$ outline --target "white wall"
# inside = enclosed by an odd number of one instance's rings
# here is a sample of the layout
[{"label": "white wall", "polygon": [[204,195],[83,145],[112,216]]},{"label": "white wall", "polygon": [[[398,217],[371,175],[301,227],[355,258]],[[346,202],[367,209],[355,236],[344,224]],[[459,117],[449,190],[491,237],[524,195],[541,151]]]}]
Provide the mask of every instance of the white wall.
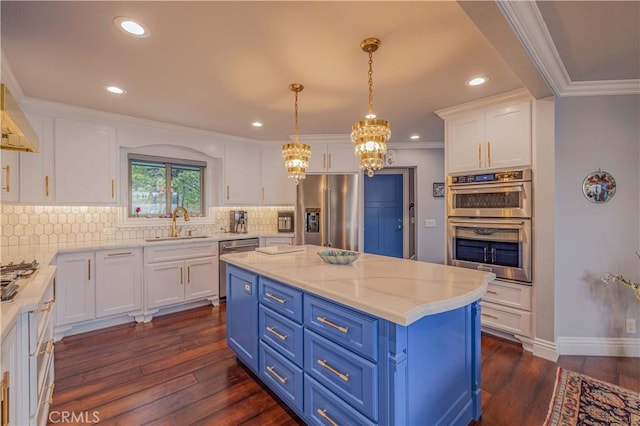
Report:
[{"label": "white wall", "polygon": [[[445,198],[433,198],[432,193],[432,183],[437,182],[444,182],[444,148],[429,148],[425,149],[396,149],[396,163],[393,167],[416,167],[416,248],[417,260],[443,264],[445,260]],[[425,219],[436,219],[436,228],[424,228]]]},{"label": "white wall", "polygon": [[[635,318],[640,325],[640,303],[628,288],[619,284],[606,287],[599,278],[607,272],[620,273],[635,281],[640,281],[640,263],[634,252],[640,248],[640,95],[560,98],[556,103],[556,150],[555,227],[556,231],[555,284],[555,329],[557,337],[614,338],[639,338],[640,334],[625,334],[625,318]],[[600,168],[612,174],[617,184],[617,193],[608,203],[592,204],[582,195],[582,182],[586,175]]]}]

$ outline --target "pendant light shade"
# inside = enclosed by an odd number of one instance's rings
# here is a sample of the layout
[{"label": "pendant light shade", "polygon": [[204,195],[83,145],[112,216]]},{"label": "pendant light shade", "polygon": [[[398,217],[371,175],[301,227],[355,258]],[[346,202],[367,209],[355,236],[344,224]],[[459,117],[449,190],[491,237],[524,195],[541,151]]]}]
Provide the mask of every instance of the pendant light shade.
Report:
[{"label": "pendant light shade", "polygon": [[354,153],[359,159],[359,168],[367,171],[368,176],[373,176],[375,170],[379,170],[383,168],[384,164],[384,156],[387,150],[387,142],[391,135],[390,123],[385,120],[376,118],[376,116],[373,112],[373,80],[372,55],[378,48],[380,44],[380,40],[376,38],[367,38],[361,42],[361,48],[369,57],[368,85],[369,83],[369,108],[365,120],[361,120],[354,123],[352,127],[351,138],[354,145]]},{"label": "pendant light shade", "polygon": [[298,138],[299,134],[298,117],[298,93],[304,89],[303,85],[299,83],[293,83],[289,86],[291,91],[295,92],[295,126],[294,143],[283,144],[282,154],[285,159],[285,166],[287,170],[289,178],[294,179],[294,183],[297,185],[301,179],[305,179],[311,153],[311,149],[309,145],[299,143]]}]

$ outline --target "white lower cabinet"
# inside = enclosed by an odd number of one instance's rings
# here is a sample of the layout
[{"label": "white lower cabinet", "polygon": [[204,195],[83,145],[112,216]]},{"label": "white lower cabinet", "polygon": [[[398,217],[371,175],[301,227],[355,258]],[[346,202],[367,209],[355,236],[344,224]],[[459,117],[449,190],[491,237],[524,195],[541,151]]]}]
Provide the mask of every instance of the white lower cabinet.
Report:
[{"label": "white lower cabinet", "polygon": [[156,309],[184,302],[207,298],[216,304],[218,299],[218,266],[217,243],[171,246],[157,246],[145,248],[146,309]]},{"label": "white lower cabinet", "polygon": [[122,250],[109,250],[96,252],[96,318],[137,311],[142,310],[143,279],[142,274],[142,261],[143,255],[141,248]]},{"label": "white lower cabinet", "polygon": [[2,425],[38,426],[46,424],[54,386],[54,347],[52,335],[52,314],[55,302],[55,278],[51,277],[41,298],[33,309],[19,314],[2,341],[0,349],[0,373],[1,389],[0,417]]},{"label": "white lower cabinet", "polygon": [[18,338],[15,324],[1,342],[0,353],[0,399],[0,417],[3,425],[7,419],[10,425],[18,424],[18,412],[17,405],[20,392],[19,386],[22,382],[18,380],[19,375],[18,364]]},{"label": "white lower cabinet", "polygon": [[142,315],[143,286],[142,271],[142,248],[132,248],[123,250],[103,250],[61,254],[57,256],[58,298],[55,326],[55,336],[57,340],[74,327],[84,331],[101,327],[98,321],[123,314],[133,317]]},{"label": "white lower cabinet", "polygon": [[481,304],[481,320],[482,326],[490,328],[519,337],[532,338],[532,315],[531,310],[532,302],[531,287],[527,285],[517,284],[495,280],[489,283],[487,293],[483,296]]}]

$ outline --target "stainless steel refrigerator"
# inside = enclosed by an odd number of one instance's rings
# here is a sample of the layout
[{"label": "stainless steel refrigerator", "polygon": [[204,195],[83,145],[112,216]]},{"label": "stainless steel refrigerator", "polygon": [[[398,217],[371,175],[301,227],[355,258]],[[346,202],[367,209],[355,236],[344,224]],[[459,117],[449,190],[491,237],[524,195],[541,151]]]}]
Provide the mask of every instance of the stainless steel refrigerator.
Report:
[{"label": "stainless steel refrigerator", "polygon": [[298,184],[297,191],[295,230],[295,241],[297,245],[308,244],[358,251],[358,174],[341,174],[339,175],[308,175]]}]

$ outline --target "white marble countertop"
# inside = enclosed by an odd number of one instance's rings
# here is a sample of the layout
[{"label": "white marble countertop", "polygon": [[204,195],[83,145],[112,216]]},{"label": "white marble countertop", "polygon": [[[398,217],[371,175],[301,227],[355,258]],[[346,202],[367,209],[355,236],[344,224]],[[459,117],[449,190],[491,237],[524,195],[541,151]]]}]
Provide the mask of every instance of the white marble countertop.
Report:
[{"label": "white marble countertop", "polygon": [[242,234],[226,233],[215,233],[204,238],[178,239],[155,241],[147,241],[143,239],[115,240],[106,240],[83,242],[74,242],[40,245],[6,246],[0,247],[0,264],[15,262],[37,260],[40,266],[36,274],[29,278],[19,281],[20,286],[18,294],[13,301],[0,304],[0,334],[2,339],[10,329],[18,315],[36,308],[51,279],[55,274],[55,259],[58,254],[76,252],[97,250],[118,249],[164,245],[176,245],[223,241],[228,240],[265,237],[283,237],[290,238],[294,237],[294,233],[255,232]]},{"label": "white marble countertop", "polygon": [[457,267],[362,253],[352,265],[331,265],[325,263],[316,253],[327,248],[316,246],[307,246],[305,251],[270,255],[258,252],[247,252],[222,255],[220,259],[226,262],[370,314],[406,326],[425,316],[448,311],[467,305],[479,299],[485,294],[489,282],[494,279],[496,274]]}]

